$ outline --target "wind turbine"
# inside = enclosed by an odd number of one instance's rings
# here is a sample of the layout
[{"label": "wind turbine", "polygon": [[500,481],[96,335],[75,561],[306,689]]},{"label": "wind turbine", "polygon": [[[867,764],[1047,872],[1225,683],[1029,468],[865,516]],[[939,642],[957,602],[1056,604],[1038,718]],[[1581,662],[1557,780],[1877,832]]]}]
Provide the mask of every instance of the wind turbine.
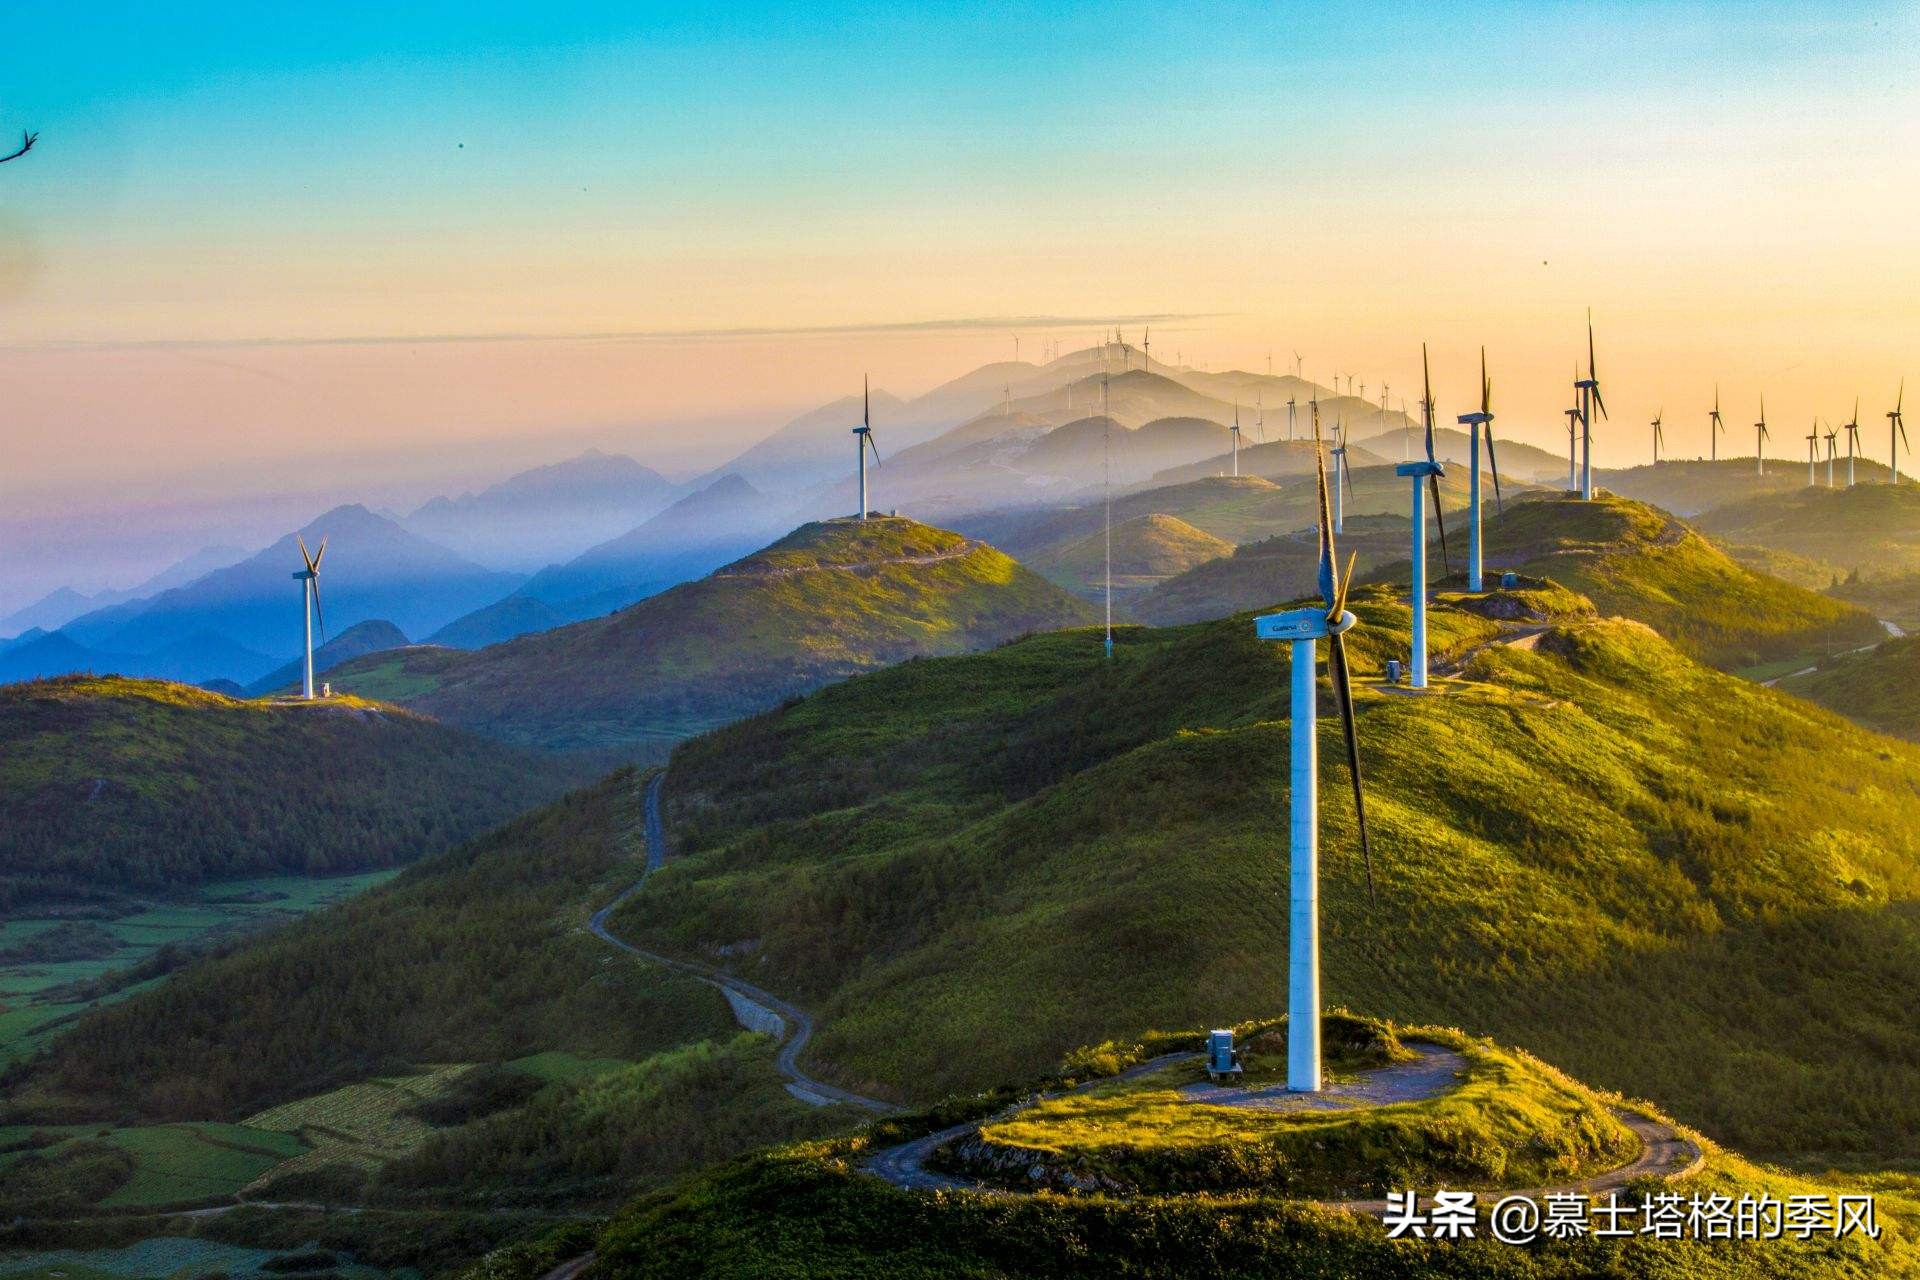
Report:
[{"label": "wind turbine", "polygon": [[1817,444],[1819,437],[1819,423],[1816,417],[1812,429],[1806,438],[1809,444],[1809,488],[1815,485],[1815,475],[1817,448]]},{"label": "wind turbine", "polygon": [[1257,390],[1256,417],[1256,431],[1261,443],[1265,444],[1264,427],[1264,417],[1263,390]]},{"label": "wind turbine", "polygon": [[1470,531],[1468,577],[1468,590],[1476,593],[1483,590],[1482,506],[1479,458],[1481,436],[1483,431],[1498,505],[1503,510],[1491,423],[1494,417],[1490,407],[1490,380],[1487,373],[1484,346],[1481,353],[1481,375],[1482,395],[1480,409],[1476,412],[1458,416],[1457,423],[1468,427],[1470,442],[1470,468],[1469,485]]},{"label": "wind turbine", "polygon": [[1296,399],[1291,394],[1287,403],[1288,417],[1288,434],[1287,438],[1290,443],[1295,440]]},{"label": "wind turbine", "polygon": [[868,450],[872,449],[874,464],[877,468],[880,464],[877,448],[873,443],[870,413],[870,391],[867,378],[863,374],[863,422],[861,426],[851,429],[856,438],[856,447],[858,474],[859,508],[857,519],[867,521],[869,508],[866,457]]},{"label": "wind turbine", "polygon": [[323,536],[317,553],[309,554],[301,535],[295,534],[305,568],[290,575],[303,583],[303,666],[302,697],[306,700],[314,700],[313,639],[314,618],[318,613],[323,637],[325,632],[323,611],[321,607],[318,586],[318,571],[327,546],[327,540]]},{"label": "wind turbine", "polygon": [[1719,391],[1716,383],[1714,407],[1710,412],[1710,461],[1717,461],[1717,438],[1725,429],[1721,413]]},{"label": "wind turbine", "polygon": [[1297,380],[1301,378],[1302,368],[1302,354],[1297,351],[1293,351],[1295,366],[1295,376]]},{"label": "wind turbine", "polygon": [[1757,436],[1757,474],[1764,476],[1764,444],[1771,437],[1766,423],[1764,409],[1764,393],[1760,398],[1760,420],[1755,424]]},{"label": "wind turbine", "polygon": [[1899,449],[1907,443],[1904,427],[1902,409],[1904,394],[1904,378],[1900,385],[1895,409],[1886,413],[1890,426],[1890,483],[1897,485],[1899,481],[1898,464]]},{"label": "wind turbine", "polygon": [[1324,637],[1328,643],[1328,673],[1340,714],[1370,900],[1374,890],[1350,673],[1342,637],[1357,621],[1344,606],[1354,566],[1352,557],[1343,576],[1336,561],[1335,533],[1330,520],[1327,476],[1316,407],[1314,422],[1319,508],[1319,588],[1324,603],[1255,618],[1257,638],[1290,642],[1290,766],[1288,1054],[1287,1087],[1292,1092],[1317,1092],[1322,1085],[1318,905],[1319,813],[1318,809],[1317,642]]},{"label": "wind turbine", "polygon": [[1664,443],[1663,432],[1663,408],[1656,413],[1656,417],[1650,423],[1653,435],[1653,465],[1657,467],[1660,461],[1660,451]]},{"label": "wind turbine", "polygon": [[1827,444],[1827,486],[1830,490],[1835,487],[1835,467],[1837,432],[1829,423],[1825,436]]},{"label": "wind turbine", "polygon": [[1849,450],[1848,482],[1847,487],[1852,488],[1855,483],[1855,458],[1858,451],[1859,427],[1858,421],[1859,401],[1856,396],[1856,403],[1852,418],[1845,426]]},{"label": "wind turbine", "polygon": [[1238,458],[1241,438],[1241,430],[1239,414],[1239,405],[1237,400],[1235,404],[1234,420],[1230,431],[1232,451],[1232,476],[1237,478],[1239,474]]},{"label": "wind turbine", "polygon": [[1432,491],[1435,516],[1439,529],[1444,568],[1450,572],[1446,556],[1446,543],[1438,480],[1445,470],[1434,456],[1434,406],[1426,348],[1423,343],[1423,380],[1425,389],[1422,403],[1427,459],[1396,464],[1396,475],[1412,479],[1411,518],[1411,570],[1412,646],[1409,685],[1414,688],[1427,688],[1426,618],[1425,493],[1421,480],[1426,480]]},{"label": "wind turbine", "polygon": [[1592,319],[1588,309],[1589,369],[1587,378],[1575,382],[1581,393],[1582,454],[1580,487],[1583,500],[1592,499],[1591,430],[1593,409],[1597,408],[1602,418],[1608,417],[1597,376]]}]

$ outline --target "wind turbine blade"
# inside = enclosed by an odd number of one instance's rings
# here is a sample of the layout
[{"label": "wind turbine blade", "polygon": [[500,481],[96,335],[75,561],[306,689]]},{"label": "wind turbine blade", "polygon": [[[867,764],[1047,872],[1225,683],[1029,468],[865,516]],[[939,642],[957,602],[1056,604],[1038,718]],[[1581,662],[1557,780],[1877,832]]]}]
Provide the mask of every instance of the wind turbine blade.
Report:
[{"label": "wind turbine blade", "polygon": [[1333,575],[1335,548],[1330,496],[1328,489],[1323,442],[1316,408],[1313,418],[1320,538],[1320,559],[1318,567],[1318,578],[1323,600],[1331,607],[1336,597]]},{"label": "wind turbine blade", "polygon": [[307,547],[301,534],[296,533],[296,540],[306,568],[309,573],[314,572],[314,560]]},{"label": "wind turbine blade", "polygon": [[311,563],[312,570],[317,573],[328,546],[328,540],[324,535]]},{"label": "wind turbine blade", "polygon": [[1446,534],[1437,475],[1431,473],[1429,477],[1436,524],[1438,531],[1442,554],[1444,572],[1450,575],[1450,560],[1448,555]]},{"label": "wind turbine blade", "polygon": [[1350,675],[1342,634],[1329,635],[1329,677],[1333,687],[1340,714],[1356,813],[1356,822],[1362,850],[1370,904],[1376,901],[1369,834],[1366,818],[1360,761]]},{"label": "wind turbine blade", "polygon": [[1497,510],[1503,514],[1503,498],[1501,492],[1500,478],[1495,451],[1494,435],[1489,421],[1485,425],[1489,464],[1496,496]]},{"label": "wind turbine blade", "polygon": [[326,631],[317,574],[308,581],[313,594],[314,607],[321,634],[322,644],[326,643]]}]

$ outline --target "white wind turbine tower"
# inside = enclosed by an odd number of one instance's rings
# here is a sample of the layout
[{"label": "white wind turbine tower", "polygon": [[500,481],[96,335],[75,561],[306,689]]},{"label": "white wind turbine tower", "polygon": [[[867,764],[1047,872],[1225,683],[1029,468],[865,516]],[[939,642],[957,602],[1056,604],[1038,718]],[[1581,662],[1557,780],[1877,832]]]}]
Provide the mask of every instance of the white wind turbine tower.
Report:
[{"label": "white wind turbine tower", "polygon": [[1856,396],[1856,404],[1852,417],[1845,427],[1849,451],[1847,475],[1847,488],[1855,487],[1855,457],[1858,451],[1859,427],[1858,421],[1859,401]]},{"label": "white wind turbine tower", "polygon": [[858,477],[859,507],[857,518],[863,521],[868,519],[869,506],[866,461],[867,451],[871,448],[876,468],[880,463],[877,448],[873,443],[870,415],[870,391],[867,378],[863,374],[863,422],[861,426],[852,429],[856,442]]},{"label": "white wind turbine tower", "polygon": [[318,584],[318,571],[327,546],[327,540],[323,536],[317,553],[309,554],[302,536],[295,534],[304,565],[303,570],[295,572],[292,577],[303,582],[303,666],[302,697],[306,700],[314,700],[313,637],[313,625],[317,613],[324,637],[324,615],[320,603]]},{"label": "white wind turbine tower", "polygon": [[1322,1087],[1319,939],[1319,838],[1316,650],[1321,639],[1327,640],[1329,681],[1341,720],[1370,902],[1374,893],[1370,846],[1363,796],[1356,722],[1344,635],[1357,621],[1345,605],[1353,567],[1351,557],[1343,575],[1337,562],[1325,463],[1316,408],[1313,425],[1318,480],[1319,586],[1323,603],[1255,618],[1257,638],[1290,643],[1290,715],[1289,962],[1287,1048],[1287,1089],[1298,1092],[1316,1092]]},{"label": "white wind turbine tower", "polygon": [[1237,400],[1235,404],[1234,420],[1230,430],[1232,452],[1231,475],[1237,478],[1239,474],[1239,467],[1238,458],[1242,431],[1240,423],[1239,406]]}]

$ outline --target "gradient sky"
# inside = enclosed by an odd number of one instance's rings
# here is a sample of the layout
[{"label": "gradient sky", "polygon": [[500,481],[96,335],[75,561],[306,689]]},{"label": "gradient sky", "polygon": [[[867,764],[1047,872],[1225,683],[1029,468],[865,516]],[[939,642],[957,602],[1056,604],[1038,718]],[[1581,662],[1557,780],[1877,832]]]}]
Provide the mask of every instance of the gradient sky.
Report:
[{"label": "gradient sky", "polygon": [[[796,411],[856,386],[861,372],[904,395],[1049,336],[1089,337],[1110,317],[1157,314],[1155,351],[1249,369],[1296,347],[1321,383],[1337,369],[1412,390],[1421,339],[1432,342],[1443,415],[1468,407],[1478,343],[1488,344],[1503,432],[1552,446],[1586,306],[1595,308],[1610,409],[1596,449],[1610,463],[1645,457],[1648,417],[1664,407],[1673,450],[1701,453],[1715,378],[1733,424],[1749,423],[1763,388],[1783,455],[1814,414],[1844,418],[1857,391],[1877,423],[1903,372],[1920,379],[1920,7],[1904,5],[1177,6],[1173,5],[185,5],[10,5],[0,77],[0,129],[39,129],[41,148],[0,170],[1,573],[20,588],[53,527],[113,531],[166,507],[182,527],[142,555],[193,549],[192,504],[224,513],[209,533],[269,536],[346,497],[403,505],[598,443],[680,471],[714,462]],[[1057,327],[995,318],[1071,317]]]}]

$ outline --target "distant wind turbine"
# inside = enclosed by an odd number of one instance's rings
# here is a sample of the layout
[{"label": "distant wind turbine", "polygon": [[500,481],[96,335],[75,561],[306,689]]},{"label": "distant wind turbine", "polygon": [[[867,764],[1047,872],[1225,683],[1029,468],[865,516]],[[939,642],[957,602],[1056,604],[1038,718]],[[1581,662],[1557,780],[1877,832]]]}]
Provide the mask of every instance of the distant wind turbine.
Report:
[{"label": "distant wind turbine", "polygon": [[1855,483],[1855,457],[1858,452],[1859,428],[1858,420],[1859,406],[1859,398],[1857,397],[1852,417],[1844,428],[1847,434],[1848,456],[1847,487],[1852,488]]},{"label": "distant wind turbine", "polygon": [[1835,462],[1837,450],[1837,432],[1829,423],[1825,435],[1827,446],[1827,486],[1830,490],[1835,487]]},{"label": "distant wind turbine", "polygon": [[1296,350],[1293,352],[1295,365],[1295,376],[1297,380],[1301,377],[1303,365],[1302,363],[1303,355]]},{"label": "distant wind turbine", "polygon": [[1806,438],[1809,444],[1809,487],[1815,486],[1815,473],[1819,433],[1819,423],[1817,417],[1813,424],[1812,429]]},{"label": "distant wind turbine", "polygon": [[1319,942],[1319,843],[1316,642],[1328,641],[1328,674],[1341,719],[1370,901],[1374,891],[1350,670],[1342,637],[1357,621],[1345,607],[1354,561],[1342,573],[1336,559],[1335,532],[1330,519],[1328,485],[1316,406],[1313,427],[1318,481],[1319,585],[1323,604],[1255,618],[1256,637],[1290,643],[1290,813],[1289,862],[1290,897],[1287,1056],[1287,1088],[1296,1092],[1317,1092],[1322,1086]]},{"label": "distant wind turbine", "polygon": [[1580,488],[1583,499],[1590,501],[1593,495],[1591,447],[1591,432],[1595,408],[1604,419],[1607,415],[1597,374],[1592,316],[1589,308],[1588,317],[1589,356],[1588,377],[1575,383],[1582,393],[1582,455]]},{"label": "distant wind turbine", "polygon": [[1663,407],[1651,421],[1653,441],[1653,465],[1657,467],[1660,461],[1660,452],[1664,442],[1663,431]]},{"label": "distant wind turbine", "polygon": [[1287,438],[1289,442],[1293,442],[1295,438],[1296,401],[1291,393],[1287,403],[1288,417],[1288,433]]},{"label": "distant wind turbine", "polygon": [[1469,545],[1468,590],[1476,593],[1483,590],[1482,488],[1479,458],[1481,438],[1483,431],[1498,504],[1503,511],[1492,427],[1493,416],[1490,405],[1490,383],[1483,346],[1481,353],[1481,402],[1479,411],[1457,416],[1457,424],[1467,426],[1470,442],[1469,506]]},{"label": "distant wind turbine", "polygon": [[868,520],[869,505],[866,463],[867,452],[871,449],[875,467],[881,464],[872,436],[870,409],[870,391],[867,377],[863,374],[863,421],[861,426],[851,429],[856,438],[857,469],[859,509],[856,517],[862,521]]},{"label": "distant wind turbine", "polygon": [[1236,399],[1234,410],[1234,420],[1230,430],[1232,453],[1232,476],[1237,478],[1239,474],[1239,465],[1238,460],[1241,435],[1241,429],[1239,412],[1241,407]]},{"label": "distant wind turbine", "polygon": [[1264,424],[1263,389],[1257,389],[1256,396],[1256,432],[1261,443],[1265,444]]},{"label": "distant wind turbine", "polygon": [[313,639],[313,627],[316,613],[319,617],[323,640],[325,631],[318,584],[318,571],[327,546],[327,540],[323,536],[317,553],[309,554],[302,536],[295,534],[304,565],[304,569],[291,575],[303,583],[303,664],[302,697],[306,700],[314,700]]},{"label": "distant wind turbine", "polygon": [[1765,418],[1764,405],[1764,393],[1760,397],[1760,416],[1755,425],[1757,438],[1757,474],[1764,477],[1764,446],[1770,435]]},{"label": "distant wind turbine", "polygon": [[1426,615],[1427,578],[1426,567],[1425,498],[1427,486],[1431,487],[1443,558],[1446,568],[1446,540],[1438,480],[1445,468],[1436,459],[1434,449],[1434,406],[1426,348],[1423,343],[1423,413],[1427,458],[1396,465],[1396,475],[1412,479],[1411,516],[1411,560],[1412,646],[1409,684],[1414,688],[1427,688]]},{"label": "distant wind turbine", "polygon": [[1719,389],[1716,383],[1714,405],[1710,413],[1710,461],[1717,461],[1717,438],[1725,429],[1720,407]]},{"label": "distant wind turbine", "polygon": [[1904,394],[1904,378],[1900,386],[1895,408],[1886,414],[1890,424],[1890,483],[1897,485],[1899,481],[1898,460],[1900,448],[1907,445],[1902,410]]}]

